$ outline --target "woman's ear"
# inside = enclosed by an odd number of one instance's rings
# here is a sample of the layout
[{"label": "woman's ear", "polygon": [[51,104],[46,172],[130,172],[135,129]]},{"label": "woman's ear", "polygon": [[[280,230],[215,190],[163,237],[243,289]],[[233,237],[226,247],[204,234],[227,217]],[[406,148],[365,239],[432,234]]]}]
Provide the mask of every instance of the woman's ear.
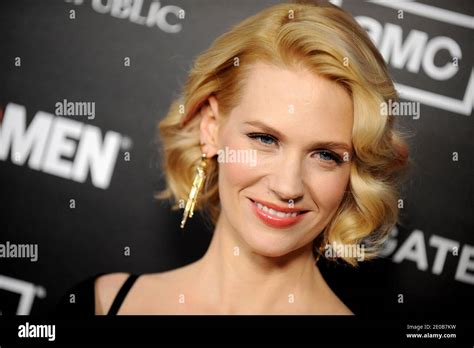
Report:
[{"label": "woman's ear", "polygon": [[214,96],[210,96],[200,109],[201,118],[200,129],[200,141],[202,145],[202,151],[206,154],[208,158],[215,156],[218,152],[218,124],[219,116],[218,101]]}]

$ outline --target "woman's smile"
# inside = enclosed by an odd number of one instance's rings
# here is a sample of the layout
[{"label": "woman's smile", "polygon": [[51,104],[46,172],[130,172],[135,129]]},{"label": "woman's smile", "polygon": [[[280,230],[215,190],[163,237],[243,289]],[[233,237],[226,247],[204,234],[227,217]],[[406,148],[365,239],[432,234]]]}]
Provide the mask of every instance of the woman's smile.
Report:
[{"label": "woman's smile", "polygon": [[286,207],[280,207],[269,203],[251,199],[249,197],[249,202],[252,210],[257,217],[263,222],[267,225],[272,227],[279,228],[286,228],[294,225],[301,221],[304,217],[308,210],[303,210],[295,208]]}]

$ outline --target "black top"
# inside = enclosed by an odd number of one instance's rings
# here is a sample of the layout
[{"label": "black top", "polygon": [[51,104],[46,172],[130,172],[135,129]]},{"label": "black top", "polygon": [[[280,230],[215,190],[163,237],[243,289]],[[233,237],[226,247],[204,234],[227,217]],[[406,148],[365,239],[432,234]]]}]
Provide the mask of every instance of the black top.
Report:
[{"label": "black top", "polygon": [[[87,278],[74,286],[62,297],[53,314],[55,316],[66,317],[91,316],[95,315],[95,280],[106,273],[101,273]],[[107,314],[108,315],[116,315],[120,308],[129,291],[140,275],[130,274],[119,290]]]}]

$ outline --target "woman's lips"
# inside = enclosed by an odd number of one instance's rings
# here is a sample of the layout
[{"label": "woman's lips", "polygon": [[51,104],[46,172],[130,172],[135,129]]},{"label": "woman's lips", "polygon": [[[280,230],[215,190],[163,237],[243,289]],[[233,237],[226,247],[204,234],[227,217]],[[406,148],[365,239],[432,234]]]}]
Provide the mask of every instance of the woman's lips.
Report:
[{"label": "woman's lips", "polygon": [[[285,228],[293,225],[297,223],[303,219],[306,212],[301,210],[289,208],[285,208],[286,213],[293,212],[298,212],[297,216],[287,216],[281,217],[267,211],[260,209],[255,201],[249,198],[250,205],[256,216],[262,220],[266,225],[277,228]],[[279,212],[284,212],[283,209]],[[273,209],[277,211],[279,210]]]}]

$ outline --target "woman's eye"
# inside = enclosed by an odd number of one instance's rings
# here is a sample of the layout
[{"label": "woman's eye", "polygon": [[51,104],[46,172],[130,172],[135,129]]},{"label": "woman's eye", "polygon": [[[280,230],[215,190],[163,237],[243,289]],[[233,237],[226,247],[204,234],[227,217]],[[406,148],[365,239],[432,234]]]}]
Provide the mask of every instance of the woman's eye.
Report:
[{"label": "woman's eye", "polygon": [[[269,134],[261,133],[251,133],[246,136],[266,146],[270,146],[278,143],[278,139],[273,136]],[[317,155],[322,161],[330,163],[334,163],[338,165],[343,162],[339,155],[336,154],[331,151],[325,150],[320,150],[316,152]]]},{"label": "woman's eye", "polygon": [[342,162],[341,158],[337,155],[330,151],[326,151],[322,150],[322,151],[317,152],[318,157],[324,161],[328,162],[333,161],[337,164],[339,164]]},{"label": "woman's eye", "polygon": [[254,133],[250,133],[252,134],[248,134],[248,137],[256,140],[264,145],[272,145],[276,143],[277,143],[277,139],[272,136],[268,134]]}]

